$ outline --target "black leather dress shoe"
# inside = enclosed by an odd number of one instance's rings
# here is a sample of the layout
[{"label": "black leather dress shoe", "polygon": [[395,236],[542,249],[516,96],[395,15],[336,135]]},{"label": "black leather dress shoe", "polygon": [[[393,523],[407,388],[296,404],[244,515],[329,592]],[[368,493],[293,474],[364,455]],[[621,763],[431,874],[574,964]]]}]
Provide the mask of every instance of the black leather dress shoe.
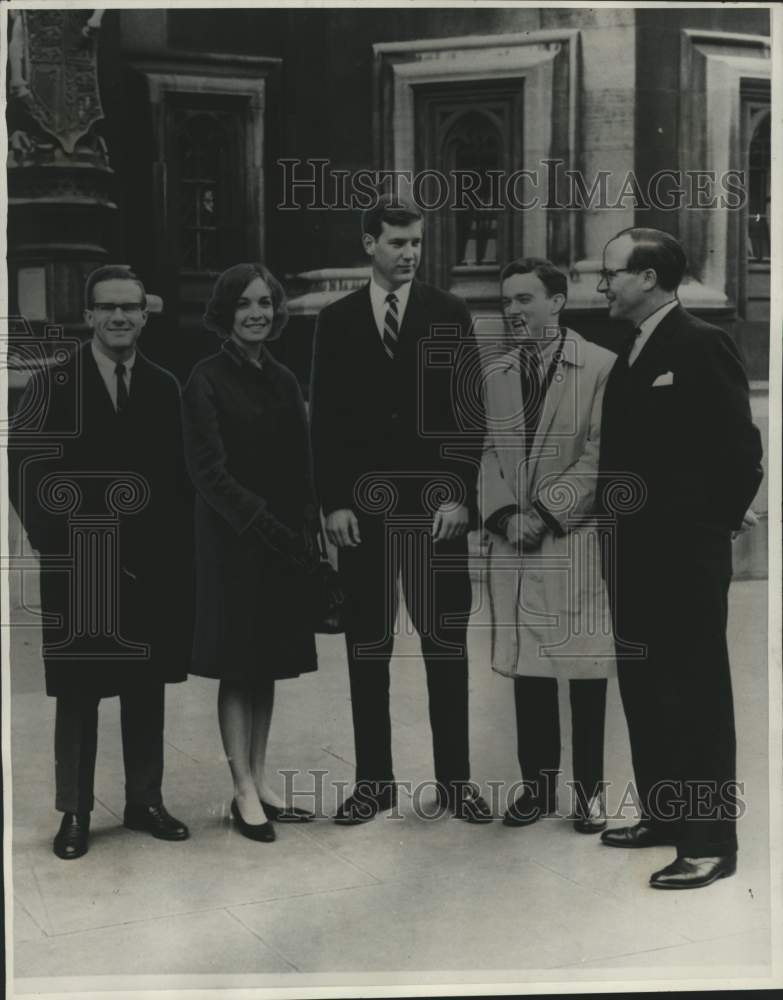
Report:
[{"label": "black leather dress shoe", "polygon": [[77,859],[87,853],[88,849],[90,813],[78,814],[66,812],[63,816],[60,827],[53,841],[53,849],[55,856],[65,860]]},{"label": "black leather dress shoe", "polygon": [[376,783],[362,782],[356,785],[353,793],[339,808],[334,818],[334,822],[341,825],[357,825],[371,820],[380,812],[386,811],[394,807],[397,802],[397,792],[396,785],[391,782]]},{"label": "black leather dress shoe", "polygon": [[279,807],[260,799],[264,811],[271,821],[283,823],[298,823],[309,822],[315,819],[314,814],[308,811],[291,806]]},{"label": "black leather dress shoe", "polygon": [[706,886],[719,879],[731,876],[736,873],[736,853],[724,856],[691,858],[679,857],[671,864],[653,874],[650,879],[651,887],[659,889],[690,889]]},{"label": "black leather dress shoe", "polygon": [[173,841],[182,841],[188,839],[189,831],[186,825],[169,814],[161,802],[157,805],[126,805],[124,813],[124,824],[127,828],[138,831],[147,832],[158,839]]},{"label": "black leather dress shoe", "polygon": [[437,799],[441,807],[448,810],[454,817],[470,823],[488,823],[494,820],[489,806],[479,792],[478,787],[470,782],[454,785],[442,786],[438,787]]},{"label": "black leather dress shoe", "polygon": [[277,838],[272,824],[268,819],[265,823],[259,824],[249,824],[242,817],[237,804],[236,799],[232,799],[230,810],[240,833],[247,838],[259,842],[273,842]]},{"label": "black leather dress shoe", "polygon": [[632,826],[616,828],[604,831],[601,836],[601,842],[608,846],[626,848],[644,848],[662,846],[674,846],[675,841],[644,822],[640,822]]},{"label": "black leather dress shoe", "polygon": [[577,810],[578,814],[573,823],[574,828],[577,832],[585,834],[595,834],[604,830],[607,825],[605,798],[601,795],[596,795],[588,801],[585,808],[580,806]]},{"label": "black leather dress shoe", "polygon": [[543,816],[550,815],[556,811],[556,803],[554,799],[542,800],[532,794],[533,793],[526,787],[506,811],[503,817],[503,824],[510,827],[522,827],[532,824]]}]

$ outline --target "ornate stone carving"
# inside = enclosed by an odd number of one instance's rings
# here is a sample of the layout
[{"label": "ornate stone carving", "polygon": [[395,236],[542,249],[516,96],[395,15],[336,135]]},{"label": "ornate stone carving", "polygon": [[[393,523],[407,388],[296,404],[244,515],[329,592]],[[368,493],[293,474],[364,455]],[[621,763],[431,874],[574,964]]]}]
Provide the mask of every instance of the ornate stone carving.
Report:
[{"label": "ornate stone carving", "polygon": [[93,125],[103,117],[97,79],[96,38],[103,12],[95,11],[86,19],[84,10],[23,10],[11,12],[12,20],[9,46],[11,115],[10,141],[11,167],[57,159],[58,147],[69,157],[79,153],[95,162],[106,162],[105,147],[97,137],[88,135]]}]

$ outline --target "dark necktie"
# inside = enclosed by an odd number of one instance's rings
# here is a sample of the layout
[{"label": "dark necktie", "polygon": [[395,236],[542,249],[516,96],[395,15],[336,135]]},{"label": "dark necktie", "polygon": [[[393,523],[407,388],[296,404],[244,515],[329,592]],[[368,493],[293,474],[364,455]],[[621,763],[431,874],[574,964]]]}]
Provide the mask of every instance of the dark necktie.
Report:
[{"label": "dark necktie", "polygon": [[635,327],[624,336],[620,343],[616,362],[613,368],[616,380],[621,374],[629,372],[629,357],[635,343],[642,330],[637,327]]},{"label": "dark necktie", "polygon": [[116,407],[117,413],[122,413],[128,404],[129,398],[128,390],[125,381],[125,375],[126,369],[124,363],[118,362],[115,367],[115,373],[117,381],[116,390]]},{"label": "dark necktie", "polygon": [[642,332],[640,327],[634,327],[633,330],[629,336],[629,341],[626,358],[630,359],[630,355],[633,351],[636,344]]},{"label": "dark necktie", "polygon": [[389,358],[394,359],[397,350],[399,329],[398,304],[397,296],[393,293],[389,293],[386,297],[387,309],[384,320],[383,335],[383,346]]},{"label": "dark necktie", "polygon": [[535,435],[542,413],[546,391],[541,352],[537,343],[526,343],[520,347],[520,371],[525,433],[524,434],[524,444],[527,457],[529,457]]}]

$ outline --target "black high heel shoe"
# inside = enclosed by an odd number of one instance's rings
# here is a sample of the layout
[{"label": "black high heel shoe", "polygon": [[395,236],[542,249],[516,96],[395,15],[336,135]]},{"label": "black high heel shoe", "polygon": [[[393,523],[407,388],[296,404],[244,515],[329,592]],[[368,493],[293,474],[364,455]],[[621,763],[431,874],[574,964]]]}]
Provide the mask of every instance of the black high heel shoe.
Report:
[{"label": "black high heel shoe", "polygon": [[241,815],[237,804],[236,799],[232,799],[230,809],[232,815],[237,825],[239,832],[248,839],[261,842],[272,842],[277,838],[272,823],[268,821],[262,824],[249,824],[245,822]]},{"label": "black high heel shoe", "polygon": [[585,834],[593,834],[602,832],[607,827],[606,801],[603,794],[598,794],[590,799],[586,806],[577,808],[577,814],[573,823],[574,828],[577,832]]},{"label": "black high heel shoe", "polygon": [[270,820],[283,823],[302,823],[309,822],[315,819],[314,813],[291,806],[278,807],[260,799],[263,808]]}]

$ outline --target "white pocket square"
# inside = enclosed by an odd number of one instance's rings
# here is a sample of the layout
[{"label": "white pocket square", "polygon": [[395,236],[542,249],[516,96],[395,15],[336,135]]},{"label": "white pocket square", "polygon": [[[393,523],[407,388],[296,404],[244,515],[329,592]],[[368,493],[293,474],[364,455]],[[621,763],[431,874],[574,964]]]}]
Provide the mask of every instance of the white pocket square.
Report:
[{"label": "white pocket square", "polygon": [[669,371],[657,376],[652,385],[652,387],[666,386],[673,385],[674,379],[673,372]]}]

